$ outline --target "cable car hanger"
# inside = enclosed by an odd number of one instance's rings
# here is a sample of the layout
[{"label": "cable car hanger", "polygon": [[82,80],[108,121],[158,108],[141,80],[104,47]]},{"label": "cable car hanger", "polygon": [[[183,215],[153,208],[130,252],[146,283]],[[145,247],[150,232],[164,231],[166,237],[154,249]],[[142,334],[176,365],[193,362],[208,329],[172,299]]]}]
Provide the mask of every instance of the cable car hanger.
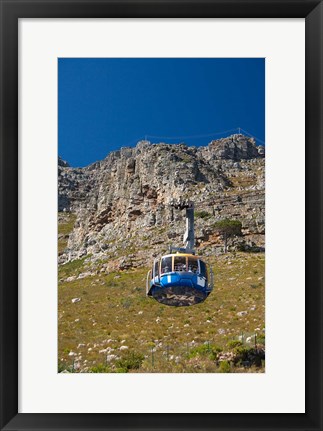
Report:
[{"label": "cable car hanger", "polygon": [[186,209],[186,229],[183,240],[184,247],[182,248],[171,246],[168,254],[154,260],[152,269],[147,272],[146,291],[147,296],[153,298],[163,304],[171,306],[189,306],[203,302],[209,295],[213,289],[213,271],[201,258],[195,255],[194,244],[195,246],[194,227],[194,202],[187,200],[171,200],[170,205],[176,209],[181,210]]}]

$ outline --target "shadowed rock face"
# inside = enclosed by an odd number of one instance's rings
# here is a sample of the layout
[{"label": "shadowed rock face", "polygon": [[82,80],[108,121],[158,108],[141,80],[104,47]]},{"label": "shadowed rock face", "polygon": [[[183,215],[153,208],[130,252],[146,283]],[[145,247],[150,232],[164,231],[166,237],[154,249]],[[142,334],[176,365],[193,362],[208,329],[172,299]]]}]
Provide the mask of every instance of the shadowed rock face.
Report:
[{"label": "shadowed rock face", "polygon": [[69,167],[70,165],[60,157],[58,157],[58,166],[65,167]]},{"label": "shadowed rock face", "polygon": [[239,219],[242,223],[245,242],[263,247],[264,243],[264,194],[265,190],[264,175],[265,171],[264,148],[256,146],[253,139],[242,135],[234,135],[227,138],[213,141],[206,147],[189,147],[183,144],[152,144],[147,141],[140,141],[135,148],[122,148],[109,154],[106,159],[84,168],[72,168],[60,159],[58,169],[58,203],[59,211],[70,211],[76,213],[77,219],[66,250],[59,258],[60,262],[91,254],[91,259],[108,258],[112,262],[121,256],[123,261],[122,265],[131,266],[145,264],[155,255],[166,249],[171,242],[180,245],[185,228],[184,212],[176,211],[167,204],[172,199],[182,198],[194,200],[196,208],[196,233],[197,247],[206,252],[214,252],[217,247],[221,247],[221,240],[211,227],[216,220],[227,218]]}]

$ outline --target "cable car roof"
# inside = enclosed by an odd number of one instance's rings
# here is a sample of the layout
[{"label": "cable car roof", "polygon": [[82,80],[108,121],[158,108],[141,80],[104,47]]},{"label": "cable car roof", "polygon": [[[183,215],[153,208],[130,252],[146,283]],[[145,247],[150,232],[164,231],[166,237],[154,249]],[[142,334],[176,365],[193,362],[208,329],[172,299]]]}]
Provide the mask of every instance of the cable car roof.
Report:
[{"label": "cable car roof", "polygon": [[202,260],[201,259],[199,256],[189,253],[182,253],[178,252],[176,253],[171,253],[163,255],[160,257],[162,258],[176,256],[190,257],[190,258]]}]

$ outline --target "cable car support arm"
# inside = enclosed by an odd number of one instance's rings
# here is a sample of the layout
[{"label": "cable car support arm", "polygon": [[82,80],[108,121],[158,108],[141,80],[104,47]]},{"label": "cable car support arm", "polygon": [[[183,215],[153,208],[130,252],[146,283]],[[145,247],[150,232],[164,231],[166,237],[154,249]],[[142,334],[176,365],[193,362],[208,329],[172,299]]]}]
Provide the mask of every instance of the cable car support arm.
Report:
[{"label": "cable car support arm", "polygon": [[194,246],[195,246],[194,220],[194,203],[190,201],[180,202],[172,201],[171,204],[175,209],[179,209],[181,210],[186,209],[186,230],[183,238],[184,248],[179,248],[170,246],[170,252],[176,251],[188,253],[195,254]]}]

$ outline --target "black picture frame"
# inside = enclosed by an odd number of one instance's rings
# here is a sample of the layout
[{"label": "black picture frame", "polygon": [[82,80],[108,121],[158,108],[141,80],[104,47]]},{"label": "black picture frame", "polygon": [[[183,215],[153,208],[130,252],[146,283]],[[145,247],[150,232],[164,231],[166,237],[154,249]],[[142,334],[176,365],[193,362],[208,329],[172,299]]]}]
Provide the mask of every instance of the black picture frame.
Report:
[{"label": "black picture frame", "polygon": [[[0,422],[1,430],[69,430],[73,429],[92,430],[130,430],[134,429],[155,430],[205,429],[224,430],[322,430],[322,374],[322,189],[323,79],[323,3],[316,0],[176,0],[171,1],[151,0],[116,1],[108,0],[44,0],[40,1],[22,0],[1,0],[1,144],[0,162],[1,166],[0,259],[1,294],[0,310],[1,322],[1,389]],[[305,18],[306,22],[306,305],[306,414],[80,414],[18,414],[18,213],[18,18],[112,18]]]}]

